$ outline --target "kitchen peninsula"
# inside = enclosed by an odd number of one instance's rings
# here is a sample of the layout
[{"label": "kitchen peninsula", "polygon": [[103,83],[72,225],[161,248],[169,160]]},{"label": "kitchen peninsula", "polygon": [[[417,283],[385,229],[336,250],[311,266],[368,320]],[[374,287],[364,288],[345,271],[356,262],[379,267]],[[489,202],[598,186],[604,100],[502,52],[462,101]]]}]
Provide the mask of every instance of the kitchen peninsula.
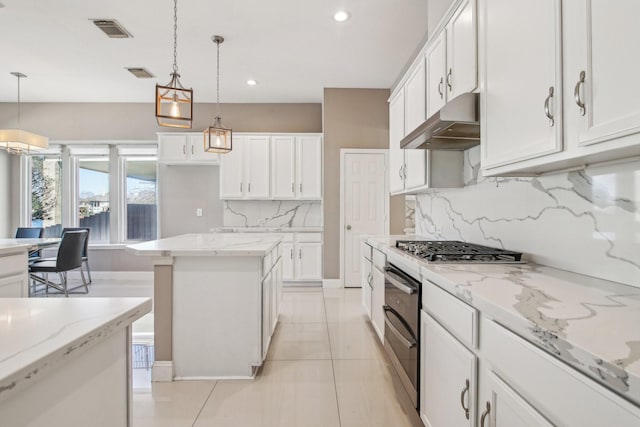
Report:
[{"label": "kitchen peninsula", "polygon": [[265,358],[272,334],[277,323],[282,289],[281,251],[280,242],[283,236],[276,234],[212,233],[183,235],[127,246],[128,250],[136,255],[151,256],[154,267],[154,334],[155,358],[152,375],[154,381],[168,381],[185,379],[252,378]]}]

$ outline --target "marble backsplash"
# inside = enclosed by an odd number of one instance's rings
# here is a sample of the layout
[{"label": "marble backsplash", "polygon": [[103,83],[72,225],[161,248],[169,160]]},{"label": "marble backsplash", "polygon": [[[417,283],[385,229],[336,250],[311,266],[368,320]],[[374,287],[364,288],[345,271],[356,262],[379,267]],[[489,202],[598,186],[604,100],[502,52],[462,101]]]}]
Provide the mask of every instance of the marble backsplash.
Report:
[{"label": "marble backsplash", "polygon": [[614,165],[588,167],[582,170],[532,178],[483,178],[480,172],[480,151],[478,146],[465,152],[465,188],[435,190],[416,196],[416,233],[427,238],[465,241],[524,252],[530,261],[591,276],[640,287],[640,162],[636,161]]},{"label": "marble backsplash", "polygon": [[323,226],[323,211],[322,202],[318,201],[271,201],[267,200],[261,201],[239,201],[225,200],[223,206],[223,227],[318,227]]}]

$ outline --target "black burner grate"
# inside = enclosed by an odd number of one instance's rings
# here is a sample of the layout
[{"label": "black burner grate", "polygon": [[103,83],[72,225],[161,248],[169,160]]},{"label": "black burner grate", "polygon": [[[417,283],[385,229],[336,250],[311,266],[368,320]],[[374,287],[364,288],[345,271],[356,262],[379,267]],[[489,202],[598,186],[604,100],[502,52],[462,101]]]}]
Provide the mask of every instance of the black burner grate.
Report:
[{"label": "black burner grate", "polygon": [[429,261],[452,262],[464,261],[471,262],[520,262],[521,258],[521,253],[469,243],[458,241],[400,241],[395,242],[398,249]]}]

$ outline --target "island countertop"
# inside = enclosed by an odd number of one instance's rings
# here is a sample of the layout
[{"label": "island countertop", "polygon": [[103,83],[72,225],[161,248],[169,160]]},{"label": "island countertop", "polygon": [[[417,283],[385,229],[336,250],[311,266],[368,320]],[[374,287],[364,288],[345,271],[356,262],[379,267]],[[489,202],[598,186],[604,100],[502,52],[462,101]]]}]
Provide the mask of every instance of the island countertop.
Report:
[{"label": "island countertop", "polygon": [[90,348],[126,327],[150,311],[153,304],[149,298],[18,298],[0,298],[0,388],[0,401],[3,401],[33,383],[68,359]]},{"label": "island countertop", "polygon": [[431,281],[489,316],[530,342],[640,406],[640,293],[640,288],[612,282],[537,264],[441,264],[422,261],[395,248],[395,240],[411,240],[414,236],[369,236],[365,241],[393,258],[413,263],[420,269],[420,279]]},{"label": "island countertop", "polygon": [[282,234],[244,233],[209,233],[207,234],[186,234],[127,246],[128,250],[138,255],[155,256],[263,256],[269,253],[283,238]]}]

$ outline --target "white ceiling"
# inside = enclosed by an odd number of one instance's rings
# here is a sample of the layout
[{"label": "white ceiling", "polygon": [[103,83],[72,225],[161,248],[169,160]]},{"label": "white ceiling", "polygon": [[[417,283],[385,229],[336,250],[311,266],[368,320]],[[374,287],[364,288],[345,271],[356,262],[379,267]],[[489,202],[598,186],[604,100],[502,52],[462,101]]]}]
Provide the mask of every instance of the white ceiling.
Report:
[{"label": "white ceiling", "polygon": [[[178,65],[183,84],[194,89],[194,102],[215,102],[215,45],[211,40],[211,35],[220,34],[227,40],[221,45],[221,102],[321,102],[324,87],[390,88],[426,33],[428,0],[178,0]],[[155,83],[167,84],[173,60],[173,0],[0,0],[6,6],[0,9],[0,102],[14,102],[17,98],[17,79],[8,73],[18,71],[29,75],[22,82],[22,102],[154,102]],[[108,39],[89,19],[115,19],[134,36],[129,39]],[[124,67],[144,67],[157,77],[152,79],[136,79]],[[341,23],[333,21],[333,13],[342,7],[353,14],[349,21]],[[260,82],[255,88],[245,85],[250,77]]]}]

